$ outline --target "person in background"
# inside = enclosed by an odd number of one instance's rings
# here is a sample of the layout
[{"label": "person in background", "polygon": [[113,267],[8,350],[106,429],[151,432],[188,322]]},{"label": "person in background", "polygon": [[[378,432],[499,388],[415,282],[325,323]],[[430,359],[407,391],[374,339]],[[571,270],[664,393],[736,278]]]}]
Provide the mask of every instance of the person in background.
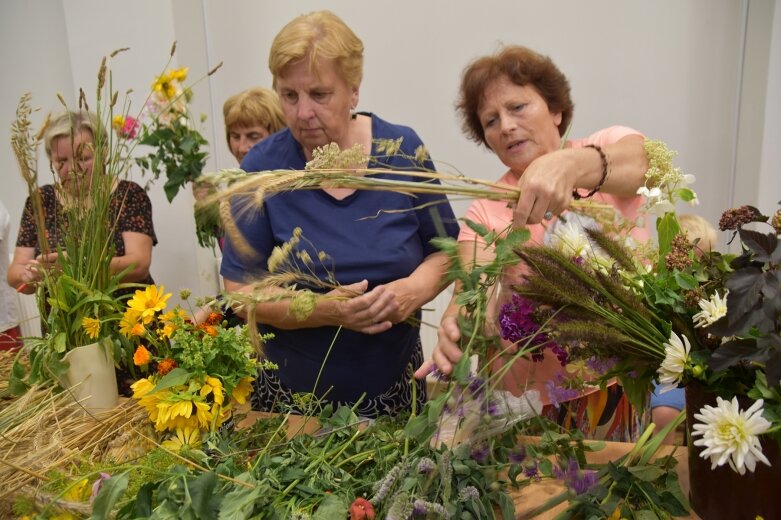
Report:
[{"label": "person in background", "polygon": [[[94,137],[101,124],[94,113],[85,111],[67,111],[56,115],[52,118],[44,134],[44,146],[57,182],[39,187],[44,210],[47,238],[52,249],[62,244],[63,194],[89,184],[93,169],[94,147]],[[153,224],[151,201],[142,187],[132,181],[118,180],[111,196],[111,221],[115,226],[113,241],[115,252],[111,262],[111,271],[117,273],[129,268],[122,281],[146,284],[154,284],[150,271],[153,246],[157,243]],[[37,229],[34,220],[31,200],[29,196],[24,208],[12,263],[8,270],[7,281],[10,286],[27,294],[35,292],[35,285],[41,278],[41,269],[51,269],[56,263],[57,252],[41,255]]]},{"label": "person in background", "polygon": [[[475,200],[464,217],[487,227],[489,231],[505,232],[512,227],[529,227],[532,242],[547,244],[562,226],[593,226],[594,220],[568,209],[574,199],[588,198],[611,205],[629,221],[637,219],[642,200],[635,192],[643,183],[648,164],[644,149],[644,136],[631,128],[616,126],[601,130],[583,139],[562,140],[572,120],[574,108],[567,79],[550,59],[526,47],[506,46],[495,54],[476,59],[464,70],[457,107],[466,136],[493,151],[508,169],[498,182],[519,187],[521,194],[514,208],[501,201]],[[517,395],[528,389],[538,389],[544,405],[543,413],[566,427],[578,427],[589,435],[620,439],[630,435],[632,427],[627,419],[629,407],[619,385],[567,398],[553,395],[559,378],[565,374],[565,369],[554,354],[547,350],[539,363],[523,358],[516,360],[502,382],[503,387]],[[433,356],[415,374],[422,379],[436,367],[444,374],[450,374],[462,355],[457,317],[461,309],[457,303],[458,287],[442,319]],[[462,226],[458,239],[463,265],[490,262],[494,253],[477,233],[467,226]],[[490,312],[489,329],[497,329],[498,308],[511,298],[504,289],[523,283],[523,266],[516,266],[503,272],[501,287],[493,297],[494,307]],[[641,227],[631,231],[634,240],[648,240],[649,230]],[[506,353],[515,351],[510,341],[503,341]],[[571,424],[576,417],[584,422]],[[566,222],[558,219],[558,215],[566,216]],[[499,359],[500,366],[508,361]]]},{"label": "person in background", "polygon": [[[230,151],[239,164],[252,147],[270,135],[275,133],[285,127],[285,122],[277,94],[271,90],[260,87],[253,87],[240,92],[229,97],[223,105],[223,111],[226,139]],[[193,318],[196,323],[203,323],[208,318],[214,307],[206,305],[196,311]],[[236,317],[232,310],[228,307],[221,306],[220,311],[230,324],[239,324],[243,321]],[[201,200],[209,194],[210,188],[197,186],[197,182],[193,185],[195,200]],[[218,242],[220,249],[223,248],[224,239],[221,237]],[[214,302],[220,302],[219,296]]]},{"label": "person in background", "polygon": [[[430,242],[442,229],[454,238],[459,228],[446,197],[424,194],[414,198],[399,193],[337,188],[281,192],[265,200],[262,209],[233,206],[236,227],[257,255],[244,256],[238,243],[227,235],[221,271],[228,292],[248,291],[252,281],[269,274],[272,251],[303,231],[304,238],[290,257],[303,272],[313,271],[322,281],[334,276],[339,286],[328,294],[339,298],[319,298],[312,312],[302,321],[290,315],[288,300],[259,303],[253,316],[262,332],[275,334],[263,347],[269,360],[280,366],[278,372],[261,371],[255,383],[254,409],[299,411],[300,394],[312,395],[322,404],[358,404],[355,410],[361,416],[393,415],[416,406],[420,409],[426,398],[426,385],[419,381],[412,387],[410,366],[415,367],[424,361],[418,328],[405,322],[441,291],[448,261]],[[279,169],[303,169],[317,148],[335,142],[343,151],[359,144],[373,168],[410,169],[434,168],[432,162],[412,159],[422,142],[413,129],[388,122],[369,112],[356,112],[363,70],[363,43],[342,20],[329,11],[319,11],[295,17],[273,39],[268,63],[288,127],[255,145],[242,161],[241,168],[249,172]],[[379,154],[376,139],[403,139],[399,154]],[[329,262],[308,264],[302,258],[320,259],[323,251]],[[400,177],[413,183],[416,177]]]},{"label": "person in background", "polygon": [[231,152],[236,159],[240,163],[252,147],[263,139],[285,127],[285,120],[279,102],[278,96],[274,91],[259,87],[254,87],[233,95],[226,100],[223,106],[223,112],[227,143]]},{"label": "person in background", "polygon": [[[15,290],[6,284],[0,284],[0,350],[16,350],[21,347],[21,334],[17,296]],[[0,203],[0,275],[6,276],[9,265],[9,249],[10,215],[1,200]]]},{"label": "person in background", "polygon": [[[683,388],[675,388],[662,392],[660,390],[660,385],[656,384],[650,399],[651,419],[655,426],[656,434],[677,417],[680,412],[685,408],[685,392]],[[714,250],[718,243],[718,235],[716,229],[703,217],[693,214],[683,214],[678,216],[678,221],[682,231],[692,243],[696,242],[694,251],[698,256]],[[664,439],[664,444],[674,444],[676,440],[676,432],[672,430]]]}]

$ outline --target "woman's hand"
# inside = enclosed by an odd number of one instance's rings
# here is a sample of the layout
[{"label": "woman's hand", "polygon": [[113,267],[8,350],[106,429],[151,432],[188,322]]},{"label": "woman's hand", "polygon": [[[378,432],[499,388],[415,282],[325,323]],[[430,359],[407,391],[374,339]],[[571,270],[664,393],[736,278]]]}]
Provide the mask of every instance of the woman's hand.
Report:
[{"label": "woman's hand", "polygon": [[449,375],[453,372],[453,367],[461,358],[463,354],[458,345],[461,335],[456,316],[454,315],[447,315],[443,317],[437,332],[438,340],[433,352],[432,358],[426,361],[417,370],[414,375],[417,379],[423,379],[435,368],[445,375]]},{"label": "woman's hand", "polygon": [[396,300],[396,295],[384,286],[378,286],[367,292],[368,284],[367,279],[360,282],[340,287],[328,293],[331,296],[348,298],[336,302],[336,309],[339,317],[338,321],[340,325],[346,328],[367,334],[377,334],[390,329],[393,324],[392,317],[398,315],[399,306]]},{"label": "woman's hand", "polygon": [[[579,176],[579,168],[578,159],[573,152],[581,152],[581,150],[562,149],[540,156],[531,163],[520,177],[518,184],[521,193],[514,211],[514,225],[519,228],[529,224],[537,224],[548,218],[561,213],[568,208],[572,201],[572,194]],[[588,150],[595,160],[600,161],[599,156],[592,150]]]}]

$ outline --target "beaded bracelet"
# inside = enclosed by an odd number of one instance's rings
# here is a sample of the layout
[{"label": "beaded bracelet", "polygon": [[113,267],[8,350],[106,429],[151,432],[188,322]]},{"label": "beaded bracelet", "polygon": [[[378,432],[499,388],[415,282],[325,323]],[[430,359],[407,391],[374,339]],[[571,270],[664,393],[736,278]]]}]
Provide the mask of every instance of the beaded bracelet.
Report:
[{"label": "beaded bracelet", "polygon": [[604,184],[609,174],[609,167],[607,157],[599,145],[589,144],[584,147],[594,149],[599,153],[602,165],[602,173],[601,178],[597,185],[587,194],[584,196],[579,194],[578,190],[573,190],[573,197],[575,200],[579,200],[583,198],[589,198],[599,191]]}]

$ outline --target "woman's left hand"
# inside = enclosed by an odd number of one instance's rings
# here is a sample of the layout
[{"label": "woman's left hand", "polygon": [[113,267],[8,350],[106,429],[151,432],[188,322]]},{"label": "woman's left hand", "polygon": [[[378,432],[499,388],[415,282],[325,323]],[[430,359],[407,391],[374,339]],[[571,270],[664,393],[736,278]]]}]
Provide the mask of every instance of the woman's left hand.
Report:
[{"label": "woman's left hand", "polygon": [[578,175],[576,159],[573,154],[573,150],[563,149],[540,156],[531,163],[520,177],[518,184],[521,193],[514,211],[514,227],[521,227],[531,224],[537,224],[543,221],[561,213],[568,208],[572,201],[572,195]]}]

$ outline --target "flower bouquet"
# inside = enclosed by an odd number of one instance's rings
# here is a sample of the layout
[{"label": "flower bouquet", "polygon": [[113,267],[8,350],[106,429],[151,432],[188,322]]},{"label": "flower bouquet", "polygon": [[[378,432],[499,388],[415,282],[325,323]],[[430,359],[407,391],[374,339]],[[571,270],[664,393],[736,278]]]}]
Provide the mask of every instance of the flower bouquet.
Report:
[{"label": "flower bouquet", "polygon": [[[208,143],[201,133],[195,129],[193,119],[188,107],[193,95],[192,88],[184,85],[189,68],[167,69],[155,79],[141,115],[141,122],[129,116],[120,116],[114,120],[114,128],[127,139],[137,139],[138,144],[150,146],[155,149],[144,156],[136,157],[135,162],[145,171],[151,172],[154,180],[158,179],[161,173],[165,172],[166,180],[163,187],[168,201],[172,201],[182,187],[200,176],[206,163],[208,153],[204,150]],[[200,215],[196,220],[196,231],[200,246],[214,247],[219,231],[219,224],[215,215],[211,215],[209,220]],[[218,69],[219,65],[207,74],[212,74]],[[201,123],[205,116],[201,115]]]},{"label": "flower bouquet", "polygon": [[[609,365],[599,379],[602,383],[617,377],[634,404],[642,409],[656,379],[663,392],[677,386],[686,386],[691,437],[690,467],[700,458],[707,459],[711,471],[731,472],[719,466],[727,465],[756,491],[769,478],[753,474],[769,464],[768,449],[777,455],[781,428],[781,302],[779,261],[781,257],[778,235],[781,230],[781,211],[771,219],[749,206],[724,212],[719,227],[740,237],[740,255],[724,254],[704,249],[683,232],[673,208],[676,199],[697,200],[686,184],[691,181],[670,164],[672,155],[665,147],[647,147],[651,167],[647,175],[648,187],[641,188],[651,207],[661,213],[657,221],[659,244],[658,252],[643,263],[620,241],[599,230],[583,229],[579,241],[588,244],[582,255],[573,255],[571,236],[547,246],[519,247],[518,254],[530,268],[524,284],[514,288],[518,298],[533,303],[539,327],[545,317],[546,346],[571,365],[598,361]],[[699,473],[692,467],[692,505],[700,512],[715,492],[698,489]],[[693,400],[692,396],[704,392],[712,395],[712,401]],[[756,512],[772,516],[778,511],[758,505]],[[503,319],[511,319],[519,306],[506,310]],[[761,231],[748,228],[759,223],[767,228]],[[769,437],[768,442],[761,442],[761,436]],[[724,496],[737,491],[734,486]]]},{"label": "flower bouquet", "polygon": [[133,396],[148,413],[158,432],[173,432],[173,436],[165,442],[170,446],[178,449],[183,445],[198,446],[203,432],[213,432],[229,419],[236,406],[245,403],[252,389],[251,383],[260,365],[254,358],[254,350],[249,340],[246,327],[228,328],[219,313],[211,313],[203,324],[193,324],[181,307],[165,312],[170,293],[164,293],[164,287],[150,286],[143,290],[138,290],[128,303],[120,324],[120,332],[136,345],[133,361],[147,376],[132,383]]},{"label": "flower bouquet", "polygon": [[[119,218],[121,201],[112,197],[116,186],[126,171],[126,161],[116,150],[111,136],[104,131],[106,122],[111,120],[112,107],[107,104],[104,90],[107,71],[105,59],[98,74],[96,124],[89,149],[92,165],[91,176],[82,171],[71,172],[72,186],[67,188],[55,179],[53,186],[57,216],[46,214],[36,159],[37,150],[49,122],[48,118],[37,135],[32,133],[30,95],[23,96],[17,110],[17,118],[12,127],[12,145],[30,195],[25,211],[31,212],[40,253],[55,258],[52,269],[40,269],[41,280],[37,287],[37,300],[43,323],[44,336],[30,340],[22,353],[29,357],[29,366],[25,366],[17,358],[10,382],[11,391],[16,394],[24,393],[31,385],[53,382],[69,388],[82,378],[66,375],[70,367],[87,346],[100,359],[108,378],[113,376],[114,360],[121,362],[122,353],[113,337],[111,323],[119,319],[122,305],[116,291],[122,288],[121,280],[126,271],[112,273],[111,262],[115,253],[114,232]],[[87,382],[73,392],[77,399],[96,393]],[[78,111],[72,111],[70,117],[86,115],[88,111],[86,97],[82,91]],[[87,150],[81,148],[75,151],[80,164],[79,154],[87,155]],[[91,240],[84,240],[85,230],[89,230]],[[93,401],[100,396],[92,395]]]}]

